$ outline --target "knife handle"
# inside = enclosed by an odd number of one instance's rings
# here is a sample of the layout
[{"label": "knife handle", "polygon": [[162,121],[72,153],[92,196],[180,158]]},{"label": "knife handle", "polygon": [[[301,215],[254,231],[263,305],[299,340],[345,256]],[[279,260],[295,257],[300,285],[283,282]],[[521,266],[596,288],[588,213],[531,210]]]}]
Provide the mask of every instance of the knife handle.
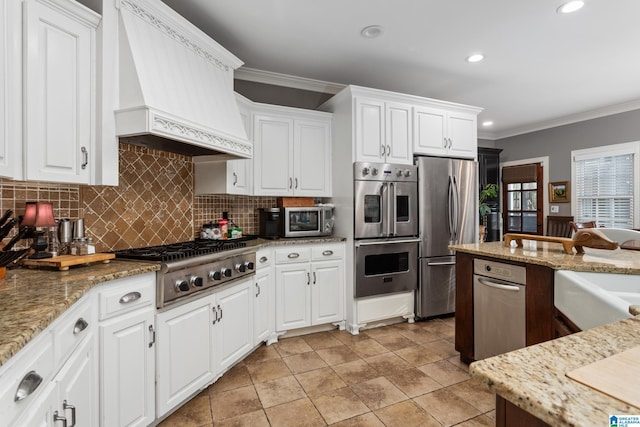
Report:
[{"label": "knife handle", "polygon": [[23,227],[23,228],[19,230],[17,234],[8,242],[2,250],[5,251],[9,251],[17,242],[23,238],[30,232],[32,228],[30,227]]},{"label": "knife handle", "polygon": [[12,218],[12,219],[1,227],[0,228],[0,240],[6,237],[9,233],[15,224],[18,220],[17,218]]}]

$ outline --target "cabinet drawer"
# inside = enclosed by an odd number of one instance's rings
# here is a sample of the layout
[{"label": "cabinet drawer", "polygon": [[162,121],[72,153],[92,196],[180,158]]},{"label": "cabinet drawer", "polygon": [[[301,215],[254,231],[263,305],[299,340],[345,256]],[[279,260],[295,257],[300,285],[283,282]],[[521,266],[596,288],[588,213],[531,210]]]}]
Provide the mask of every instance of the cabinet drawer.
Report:
[{"label": "cabinet drawer", "polygon": [[[37,337],[14,356],[0,375],[0,423],[11,425],[13,420],[26,410],[48,384],[52,378],[54,371],[51,334],[43,332],[41,336]],[[20,400],[16,401],[16,395],[22,382],[25,392]]]},{"label": "cabinet drawer", "polygon": [[311,247],[304,247],[291,246],[275,250],[275,254],[276,264],[285,264],[292,263],[309,262],[311,258]]},{"label": "cabinet drawer", "polygon": [[344,244],[325,244],[323,245],[319,245],[312,247],[312,260],[315,261],[327,260],[344,259]]},{"label": "cabinet drawer", "polygon": [[[59,319],[52,331],[54,347],[54,360],[55,366],[60,366],[68,356],[86,336],[90,335],[91,330],[95,329],[94,320],[91,313],[92,299],[84,299],[77,303]],[[90,293],[89,298],[94,294]]]},{"label": "cabinet drawer", "polygon": [[258,270],[262,268],[271,266],[273,263],[273,249],[259,249],[256,254],[256,267]]},{"label": "cabinet drawer", "polygon": [[155,304],[155,273],[148,273],[142,275],[130,277],[113,281],[104,286],[99,292],[100,321],[112,316],[122,314],[140,308]]}]

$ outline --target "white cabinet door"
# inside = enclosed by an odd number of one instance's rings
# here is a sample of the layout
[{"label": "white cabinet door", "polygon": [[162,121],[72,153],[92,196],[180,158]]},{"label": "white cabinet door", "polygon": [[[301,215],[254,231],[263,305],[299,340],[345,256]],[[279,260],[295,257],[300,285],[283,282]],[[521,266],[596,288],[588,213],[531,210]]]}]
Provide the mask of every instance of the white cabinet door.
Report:
[{"label": "white cabinet door", "polygon": [[327,197],[331,195],[331,145],[330,141],[331,135],[330,121],[295,120],[293,154],[294,152],[294,196]]},{"label": "white cabinet door", "polygon": [[216,294],[217,301],[216,305],[217,311],[216,334],[216,349],[219,359],[219,372],[224,372],[253,348],[253,316],[254,282],[252,278],[243,283],[235,285]]},{"label": "white cabinet door", "polygon": [[275,329],[275,303],[273,299],[273,275],[272,268],[263,268],[257,272],[254,278],[254,299],[253,303],[254,311],[254,345],[268,340]]},{"label": "white cabinet door", "polygon": [[276,331],[282,331],[311,325],[310,304],[310,272],[308,263],[301,263],[299,264],[288,264],[276,266]]},{"label": "white cabinet door", "polygon": [[254,195],[287,196],[293,193],[292,147],[293,143],[293,120],[283,117],[262,115],[256,114],[254,120]]},{"label": "white cabinet door", "polygon": [[68,13],[51,3],[34,0],[25,2],[26,45],[25,95],[25,139],[26,179],[60,182],[89,184],[95,136],[95,25],[81,17]]},{"label": "white cabinet door", "polygon": [[457,157],[475,158],[477,155],[477,117],[473,114],[455,113],[451,112],[448,116],[448,134],[451,142],[450,147],[450,154]]},{"label": "white cabinet door", "polygon": [[20,0],[5,0],[0,3],[0,176],[21,179],[22,133],[22,33],[21,29],[22,17]]},{"label": "white cabinet door", "polygon": [[214,379],[217,369],[214,364],[214,349],[213,322],[215,318],[213,313],[215,296],[209,296],[185,304],[157,314],[157,359],[156,382],[157,416],[161,417],[186,399],[192,394]]},{"label": "white cabinet door", "polygon": [[414,154],[447,155],[447,149],[445,139],[448,131],[446,127],[446,112],[440,109],[424,107],[420,106],[413,109],[414,143]]},{"label": "white cabinet door", "polygon": [[389,163],[412,164],[413,160],[412,141],[412,110],[410,105],[398,103],[393,103],[387,102],[385,105],[386,129],[385,161]]},{"label": "white cabinet door", "polygon": [[385,132],[384,124],[385,118],[384,102],[372,99],[364,98],[356,98],[355,103],[356,112],[355,119],[355,139],[356,161],[365,162],[381,162],[384,156]]},{"label": "white cabinet door", "polygon": [[98,384],[96,376],[93,334],[85,338],[83,343],[76,349],[63,368],[58,376],[59,394],[57,405],[58,412],[67,418],[68,425],[71,425],[74,413],[77,426],[98,426],[98,395],[97,390]]},{"label": "white cabinet door", "polygon": [[317,262],[312,263],[311,307],[312,325],[343,321],[344,283],[344,260],[333,261]]},{"label": "white cabinet door", "polygon": [[227,194],[250,195],[252,190],[251,181],[251,171],[253,164],[251,159],[245,160],[227,160]]},{"label": "white cabinet door", "polygon": [[100,370],[101,396],[101,426],[147,426],[155,420],[155,360],[153,340],[154,309],[144,309],[127,313],[113,318],[100,324],[100,343],[102,358]]}]

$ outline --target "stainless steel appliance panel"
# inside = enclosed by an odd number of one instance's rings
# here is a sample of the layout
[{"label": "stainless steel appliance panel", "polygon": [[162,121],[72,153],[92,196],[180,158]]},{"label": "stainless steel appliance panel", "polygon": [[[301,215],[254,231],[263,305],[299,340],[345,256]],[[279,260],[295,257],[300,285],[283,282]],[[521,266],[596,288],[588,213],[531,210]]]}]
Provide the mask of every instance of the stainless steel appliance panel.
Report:
[{"label": "stainless steel appliance panel", "polygon": [[418,236],[417,174],[415,166],[375,163],[369,163],[355,162],[354,167],[355,182],[354,187],[355,204],[354,223],[355,239]]},{"label": "stainless steel appliance panel", "polygon": [[515,350],[526,346],[526,267],[475,259],[474,264],[473,289],[474,315],[474,358],[478,360]]},{"label": "stainless steel appliance panel", "polygon": [[418,317],[431,317],[451,313],[455,311],[455,256],[444,256],[442,257],[420,258],[420,285],[416,296],[417,302],[416,313]]},{"label": "stainless steel appliance panel", "polygon": [[361,241],[356,243],[356,279],[355,298],[414,290],[418,287],[418,240],[413,238],[408,240],[381,240]]},{"label": "stainless steel appliance panel", "polygon": [[448,255],[454,254],[447,247],[452,244],[472,243],[477,240],[477,226],[476,222],[477,206],[477,166],[476,162],[468,160],[428,157],[416,157],[416,163],[418,170],[418,194],[420,218],[421,257],[428,257]]}]

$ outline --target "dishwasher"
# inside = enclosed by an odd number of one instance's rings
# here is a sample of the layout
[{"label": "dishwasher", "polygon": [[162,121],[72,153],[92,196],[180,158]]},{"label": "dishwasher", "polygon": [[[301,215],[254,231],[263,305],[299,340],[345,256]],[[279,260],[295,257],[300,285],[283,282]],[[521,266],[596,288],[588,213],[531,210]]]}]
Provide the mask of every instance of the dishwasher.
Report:
[{"label": "dishwasher", "polygon": [[526,343],[525,300],[526,267],[479,259],[474,259],[473,290],[474,325],[474,358],[478,360],[525,347]]}]

